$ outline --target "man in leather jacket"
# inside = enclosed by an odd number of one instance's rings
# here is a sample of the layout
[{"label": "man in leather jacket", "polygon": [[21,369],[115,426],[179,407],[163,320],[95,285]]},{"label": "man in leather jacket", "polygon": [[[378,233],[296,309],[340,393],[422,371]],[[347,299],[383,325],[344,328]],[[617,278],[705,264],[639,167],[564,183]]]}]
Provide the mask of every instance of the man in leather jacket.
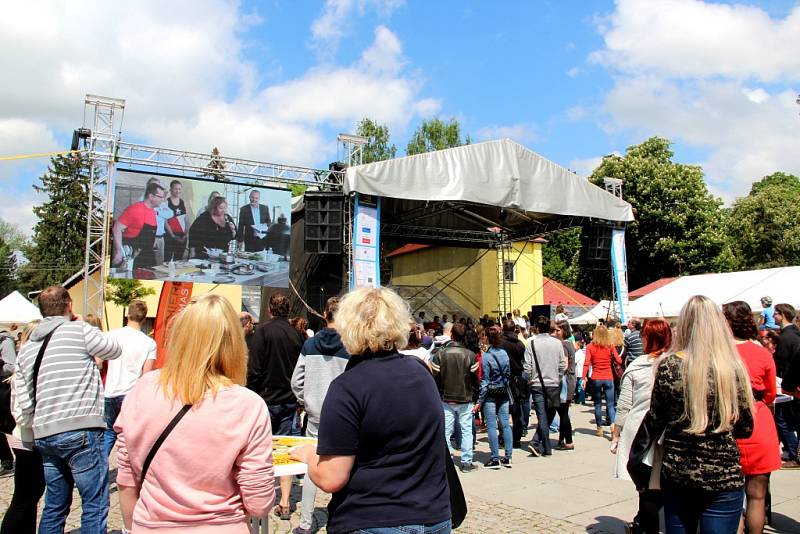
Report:
[{"label": "man in leather jacket", "polygon": [[465,326],[461,324],[452,325],[451,341],[443,346],[432,355],[430,362],[432,371],[441,396],[445,422],[445,440],[449,443],[457,419],[461,432],[461,472],[468,472],[472,470],[473,436],[473,394],[479,390],[478,371],[479,364],[476,355],[462,344],[465,336]]}]

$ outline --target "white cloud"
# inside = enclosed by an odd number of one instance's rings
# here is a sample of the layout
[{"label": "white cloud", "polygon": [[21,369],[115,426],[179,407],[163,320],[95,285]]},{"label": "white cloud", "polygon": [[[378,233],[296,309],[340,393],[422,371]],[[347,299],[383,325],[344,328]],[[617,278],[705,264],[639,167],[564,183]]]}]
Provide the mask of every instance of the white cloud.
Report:
[{"label": "white cloud", "polygon": [[[55,146],[54,132],[68,132],[82,124],[82,103],[86,92],[127,99],[122,138],[140,140],[160,146],[206,152],[217,145],[224,154],[282,163],[318,165],[336,153],[335,142],[323,133],[327,127],[348,130],[365,115],[402,129],[416,115],[426,116],[440,105],[436,99],[419,97],[423,82],[419,72],[409,69],[399,38],[385,26],[377,26],[374,40],[352,65],[319,65],[294,78],[267,85],[254,65],[245,58],[244,50],[249,46],[240,31],[263,21],[258,15],[243,13],[235,0],[207,0],[202,7],[188,0],[165,3],[154,0],[109,4],[101,11],[63,3],[10,3],[0,21],[0,49],[14,52],[0,55],[0,68],[7,83],[0,84],[0,122],[22,117],[40,129],[31,133],[26,148],[39,153]],[[395,0],[359,0],[341,3],[352,14],[368,9],[387,14],[401,4]]]},{"label": "white cloud", "polygon": [[580,177],[587,177],[599,166],[602,161],[602,156],[582,159],[574,159],[569,162],[568,167],[571,170],[575,171]]},{"label": "white cloud", "polygon": [[583,72],[579,67],[572,67],[566,71],[566,75],[571,78],[575,78]]},{"label": "white cloud", "polygon": [[580,105],[576,105],[567,109],[565,113],[567,120],[574,122],[579,121],[587,117],[589,113],[585,106]]},{"label": "white cloud", "polygon": [[326,0],[322,14],[314,20],[311,27],[313,44],[319,53],[325,57],[330,57],[336,52],[339,42],[352,30],[352,19],[357,15],[363,15],[367,9],[375,10],[379,16],[386,17],[404,4],[405,0]]},{"label": "white cloud", "polygon": [[499,125],[483,127],[477,131],[475,135],[478,140],[492,140],[496,139],[509,138],[518,142],[531,142],[536,141],[539,137],[535,126],[530,124],[517,123],[512,125]]},{"label": "white cloud", "polygon": [[662,0],[658,1],[618,0],[615,12],[600,24],[607,48],[590,55],[593,60],[627,72],[647,71],[673,77],[702,78],[722,76],[740,79],[752,78],[769,82],[800,79],[800,5],[796,6],[785,19],[774,19],[758,7],[705,2],[697,0]]},{"label": "white cloud", "polygon": [[639,140],[645,135],[660,135],[706,152],[701,162],[712,190],[727,199],[748,193],[750,182],[775,171],[800,173],[800,152],[796,149],[798,123],[795,88],[790,85],[800,79],[800,7],[795,7],[784,19],[774,19],[757,7],[715,4],[692,0],[664,0],[656,3],[618,0],[615,12],[601,22],[600,30],[605,40],[605,48],[592,54],[591,58],[614,71],[614,86],[606,95],[604,105],[608,120],[600,125],[607,133],[635,135]]}]

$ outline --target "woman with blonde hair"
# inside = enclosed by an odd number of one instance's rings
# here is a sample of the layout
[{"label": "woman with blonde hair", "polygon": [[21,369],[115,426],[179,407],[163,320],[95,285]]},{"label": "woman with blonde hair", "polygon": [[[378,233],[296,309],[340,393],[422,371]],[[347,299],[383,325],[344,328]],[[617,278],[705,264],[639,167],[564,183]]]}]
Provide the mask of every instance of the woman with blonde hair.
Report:
[{"label": "woman with blonde hair", "polygon": [[[586,383],[589,369],[592,368],[592,382],[596,429],[596,436],[603,437],[603,426],[611,426],[616,416],[615,409],[615,395],[614,380],[612,368],[612,360],[620,366],[622,361],[614,345],[613,340],[608,328],[601,324],[595,330],[590,344],[586,347],[586,351],[583,370],[583,382]],[[607,419],[604,425],[602,418],[602,403],[605,397]]]},{"label": "woman with blonde hair", "polygon": [[357,531],[366,534],[399,530],[406,532],[446,534],[451,531],[449,490],[446,476],[447,446],[444,440],[444,415],[437,387],[427,367],[416,357],[398,353],[406,346],[411,316],[407,303],[392,290],[385,288],[359,288],[342,297],[336,318],[336,328],[350,357],[346,371],[331,382],[322,407],[317,448],[306,446],[291,450],[292,457],[308,464],[308,475],[318,488],[334,494],[328,506],[327,532],[334,533]]},{"label": "woman with blonde hair", "polygon": [[666,530],[668,534],[691,532],[732,534],[737,531],[742,510],[744,479],[740,465],[736,438],[749,437],[753,430],[753,401],[748,373],[737,352],[729,328],[719,307],[706,296],[691,297],[681,311],[672,347],[658,364],[648,417],[653,436],[663,435],[664,454],[661,475]]},{"label": "woman with blonde hair", "polygon": [[195,298],[171,322],[167,346],[170,356],[162,369],[145,374],[127,396],[114,428],[118,435],[118,483],[124,527],[138,532],[182,532],[195,528],[204,533],[225,534],[244,534],[248,532],[247,516],[263,516],[273,504],[272,434],[266,405],[258,395],[244,387],[247,368],[247,351],[238,317],[229,302],[218,295],[208,294]]}]

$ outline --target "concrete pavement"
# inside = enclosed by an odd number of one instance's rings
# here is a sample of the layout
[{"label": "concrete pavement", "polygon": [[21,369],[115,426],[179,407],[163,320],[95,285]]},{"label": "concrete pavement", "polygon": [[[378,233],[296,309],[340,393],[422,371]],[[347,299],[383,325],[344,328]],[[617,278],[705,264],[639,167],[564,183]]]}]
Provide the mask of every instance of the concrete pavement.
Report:
[{"label": "concrete pavement", "polygon": [[[530,456],[526,450],[513,450],[513,469],[492,470],[480,469],[460,477],[469,503],[469,515],[458,532],[469,534],[486,533],[624,533],[624,523],[635,515],[639,503],[632,483],[611,478],[613,457],[608,450],[609,440],[594,435],[592,406],[574,406],[571,412],[575,435],[575,452],[554,451],[552,457],[538,458]],[[773,524],[765,532],[800,533],[800,470],[775,472],[772,476]],[[109,525],[110,532],[117,532],[121,525],[116,488],[112,485]],[[271,533],[287,533],[298,523],[298,511],[287,521],[281,521],[273,516],[270,520]],[[319,494],[314,526],[324,533],[328,496]],[[13,492],[13,478],[2,478],[0,482],[0,511],[6,508]],[[76,492],[67,530],[78,534],[80,502]],[[488,459],[487,434],[480,434],[475,460],[482,462]],[[300,499],[300,485],[294,485],[292,503]],[[531,430],[522,445],[534,434]]]}]

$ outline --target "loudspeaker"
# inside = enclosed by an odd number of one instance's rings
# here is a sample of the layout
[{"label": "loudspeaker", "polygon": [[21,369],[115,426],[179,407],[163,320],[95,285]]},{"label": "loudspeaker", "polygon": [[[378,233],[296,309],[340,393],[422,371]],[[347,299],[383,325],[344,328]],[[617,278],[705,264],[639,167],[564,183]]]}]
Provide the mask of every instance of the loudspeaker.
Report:
[{"label": "loudspeaker", "polygon": [[610,263],[611,233],[611,227],[606,225],[594,224],[587,224],[583,226],[581,234],[581,262],[585,269],[592,270],[608,270]]},{"label": "loudspeaker", "polygon": [[334,192],[306,192],[304,198],[305,206],[304,251],[313,254],[340,254],[342,250],[342,237],[345,197],[342,193]]},{"label": "loudspeaker", "polygon": [[556,306],[547,304],[542,305],[535,305],[531,306],[530,314],[531,322],[534,323],[539,316],[546,316],[550,321],[554,319],[556,314],[555,311]]}]

